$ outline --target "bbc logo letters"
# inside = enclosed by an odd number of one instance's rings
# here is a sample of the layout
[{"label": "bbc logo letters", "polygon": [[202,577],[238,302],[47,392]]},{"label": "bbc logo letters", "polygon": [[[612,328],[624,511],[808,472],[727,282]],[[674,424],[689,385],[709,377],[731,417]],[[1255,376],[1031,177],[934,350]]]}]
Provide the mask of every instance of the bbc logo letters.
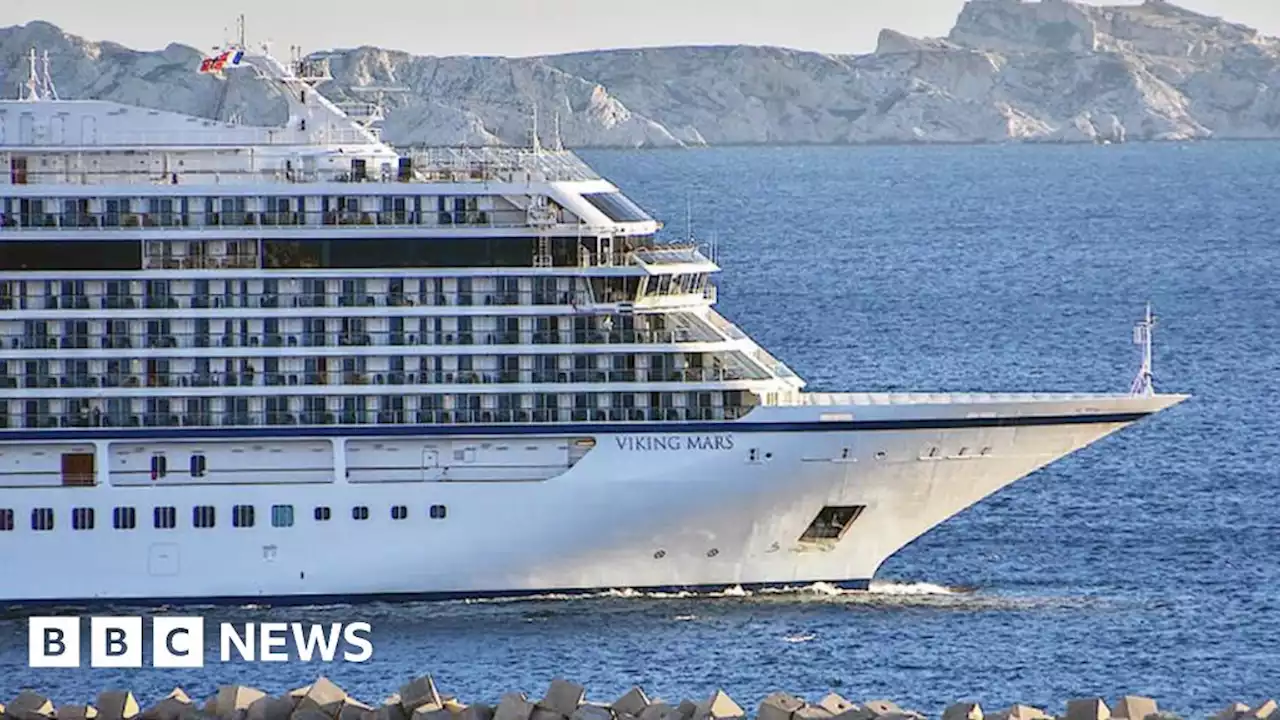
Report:
[{"label": "bbc logo letters", "polygon": [[[277,623],[222,623],[217,626],[219,642],[216,657],[219,662],[230,662],[236,659],[251,662],[364,662],[372,658],[371,627],[366,622],[318,624]],[[143,668],[147,634],[142,617],[93,617],[86,619],[76,616],[62,617],[30,617],[28,623],[29,666],[33,668],[73,668],[82,666],[84,650],[88,650],[88,662],[91,667],[116,668]],[[206,663],[205,620],[201,617],[166,617],[152,617],[150,624],[150,651],[147,655],[150,666],[164,668],[200,668]]]}]

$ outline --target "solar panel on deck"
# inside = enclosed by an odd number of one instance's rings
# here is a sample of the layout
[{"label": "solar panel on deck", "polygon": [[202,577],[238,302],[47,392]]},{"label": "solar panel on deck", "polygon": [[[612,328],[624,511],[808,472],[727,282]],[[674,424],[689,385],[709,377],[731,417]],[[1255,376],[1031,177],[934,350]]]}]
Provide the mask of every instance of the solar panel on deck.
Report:
[{"label": "solar panel on deck", "polygon": [[621,193],[617,192],[607,192],[603,193],[589,193],[582,195],[586,200],[612,220],[616,222],[627,222],[648,221],[652,219],[646,212]]}]

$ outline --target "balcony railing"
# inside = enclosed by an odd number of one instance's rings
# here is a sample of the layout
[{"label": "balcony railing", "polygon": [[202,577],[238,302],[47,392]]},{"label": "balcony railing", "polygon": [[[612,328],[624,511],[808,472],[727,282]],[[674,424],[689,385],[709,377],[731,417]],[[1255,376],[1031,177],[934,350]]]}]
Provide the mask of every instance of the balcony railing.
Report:
[{"label": "balcony railing", "polygon": [[754,408],[748,405],[722,407],[667,407],[519,409],[331,410],[318,411],[182,412],[180,408],[171,408],[168,412],[108,414],[97,410],[75,413],[27,413],[0,417],[0,439],[7,430],[30,429],[136,428],[149,427],[253,427],[270,426],[469,425],[601,423],[732,421],[747,415]]}]

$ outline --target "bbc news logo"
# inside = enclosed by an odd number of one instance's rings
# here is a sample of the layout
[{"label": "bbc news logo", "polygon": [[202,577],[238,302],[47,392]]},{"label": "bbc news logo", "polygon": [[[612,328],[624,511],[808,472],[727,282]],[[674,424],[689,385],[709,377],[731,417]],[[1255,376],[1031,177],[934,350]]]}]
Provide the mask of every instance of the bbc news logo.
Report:
[{"label": "bbc news logo", "polygon": [[[366,622],[319,624],[268,622],[269,623],[218,624],[218,662],[230,662],[237,658],[250,662],[334,662],[340,658],[343,662],[362,663],[372,658],[371,627]],[[114,668],[143,668],[145,638],[143,617],[90,617],[88,621],[89,663],[91,667]],[[206,663],[205,622],[202,617],[153,617],[151,621],[150,665],[161,668],[201,668]],[[28,626],[29,666],[33,668],[75,668],[81,666],[83,618],[76,616],[61,617],[30,617]]]}]

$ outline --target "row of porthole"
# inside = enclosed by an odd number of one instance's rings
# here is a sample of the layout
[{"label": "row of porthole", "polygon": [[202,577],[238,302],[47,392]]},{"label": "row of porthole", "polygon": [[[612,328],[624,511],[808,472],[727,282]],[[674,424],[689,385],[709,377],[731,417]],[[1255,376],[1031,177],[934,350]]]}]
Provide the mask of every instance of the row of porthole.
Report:
[{"label": "row of porthole", "polygon": [[[983,457],[989,456],[992,450],[992,446],[984,446],[978,456]],[[968,456],[969,447],[965,445],[954,457],[964,457]],[[876,460],[883,460],[887,458],[887,451],[877,451],[874,456]],[[932,447],[926,457],[931,458],[937,458],[939,449],[936,447]],[[849,453],[846,448],[841,456],[848,459]]]},{"label": "row of porthole", "polygon": [[[969,447],[965,446],[960,448],[959,452],[952,457],[960,458],[968,456],[969,452]],[[992,446],[984,446],[980,451],[979,456],[984,457],[989,455],[992,450]],[[927,456],[929,458],[938,458],[939,448],[931,447]],[[880,457],[883,453],[878,453],[876,457]]]},{"label": "row of porthole", "polygon": [[[656,551],[653,555],[654,559],[663,559],[667,555],[666,551],[661,549]],[[719,554],[719,550],[716,548],[711,548],[706,553],[707,558],[714,558]]]}]

